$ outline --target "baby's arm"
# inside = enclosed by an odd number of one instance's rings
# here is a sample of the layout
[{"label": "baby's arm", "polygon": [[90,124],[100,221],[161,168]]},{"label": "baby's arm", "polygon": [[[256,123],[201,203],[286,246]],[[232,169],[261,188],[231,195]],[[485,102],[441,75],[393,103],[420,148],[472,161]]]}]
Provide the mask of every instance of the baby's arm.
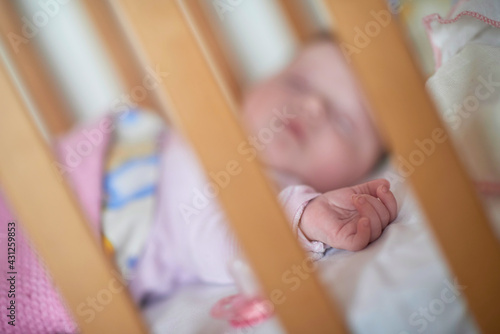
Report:
[{"label": "baby's arm", "polygon": [[[377,180],[364,184],[320,194],[310,187],[301,185],[288,187],[280,192],[279,198],[290,220],[291,226],[302,245],[315,259],[320,258],[328,247],[341,248],[351,250],[360,250],[379,237],[384,227],[397,216],[397,206],[395,198],[389,190],[389,183],[385,180]],[[202,281],[214,283],[229,283],[231,279],[228,270],[228,262],[238,256],[239,248],[236,238],[231,231],[218,205],[214,202],[209,208],[189,225],[189,237],[191,266]],[[359,203],[360,198],[364,199],[364,203]],[[386,193],[382,187],[386,187]]]},{"label": "baby's arm", "polygon": [[298,227],[308,239],[322,242],[331,247],[355,251],[363,249],[371,242],[379,238],[384,228],[397,217],[397,203],[395,197],[389,189],[390,185],[387,180],[379,179],[359,185],[327,192],[317,197],[309,203],[305,209]]},{"label": "baby's arm", "polygon": [[[232,282],[232,278],[228,270],[228,264],[236,258],[240,257],[240,248],[237,240],[225,218],[224,214],[217,201],[213,200],[198,214],[190,217],[190,224],[178,221],[187,233],[186,237],[188,249],[188,255],[183,264],[184,267],[190,267],[198,278],[205,282],[224,284]],[[311,252],[313,258],[320,258],[326,249],[326,245],[322,242],[309,240],[298,227],[303,211],[311,200],[321,195],[312,188],[304,185],[287,187],[279,193],[279,199],[290,222],[293,230],[306,251]],[[279,246],[279,240],[275,241]]]}]

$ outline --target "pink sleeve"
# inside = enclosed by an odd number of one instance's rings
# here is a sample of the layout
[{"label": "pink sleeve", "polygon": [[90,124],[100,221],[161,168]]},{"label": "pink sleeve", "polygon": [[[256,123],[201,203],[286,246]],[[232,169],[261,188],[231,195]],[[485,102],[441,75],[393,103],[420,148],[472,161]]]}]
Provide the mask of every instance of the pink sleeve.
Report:
[{"label": "pink sleeve", "polygon": [[[169,239],[157,243],[164,245],[158,248],[166,248],[169,244],[176,255],[172,262],[178,263],[174,267],[181,269],[177,274],[180,281],[186,282],[193,278],[213,284],[225,284],[232,283],[234,279],[229,269],[234,260],[241,257],[240,244],[227,221],[225,214],[216,200],[211,200],[204,203],[198,198],[200,202],[196,214],[189,215],[188,219],[184,219],[179,215],[171,216],[169,231],[155,233],[162,241],[165,235],[170,235]],[[320,242],[308,240],[299,228],[300,219],[305,208],[309,201],[319,195],[312,188],[305,186],[290,186],[281,191],[279,198],[289,219],[293,232],[310,257],[315,260],[322,257],[326,249],[325,245]],[[172,205],[167,205],[160,207],[160,211],[165,210],[165,215],[171,215],[173,211],[178,212],[181,204],[191,202],[187,198]],[[191,173],[194,184],[200,184],[201,179],[196,181],[198,173]],[[177,193],[177,200],[184,197],[181,193]],[[193,187],[188,185],[184,189]],[[198,186],[194,189],[203,189]]]},{"label": "pink sleeve", "polygon": [[297,185],[295,186],[289,186],[280,192],[279,199],[282,204],[291,224],[292,230],[305,250],[309,253],[310,257],[316,260],[322,257],[328,246],[322,242],[309,240],[300,229],[299,224],[303,213],[308,203],[321,194],[317,192],[312,188],[304,185]]},{"label": "pink sleeve", "polygon": [[[241,256],[239,243],[228,223],[224,214],[217,201],[210,201],[198,214],[191,216],[188,222],[177,219],[171,228],[182,230],[177,239],[188,240],[180,243],[187,248],[183,253],[188,255],[181,261],[186,272],[190,272],[203,282],[222,284],[233,283],[233,278],[229,271],[229,266],[233,261]],[[321,242],[308,240],[300,229],[299,225],[302,214],[308,203],[320,194],[310,187],[299,184],[299,186],[289,186],[280,192],[279,199],[289,219],[293,232],[311,259],[316,260],[322,257],[328,247]],[[184,232],[188,235],[180,237]],[[180,257],[185,256],[178,253]]]}]

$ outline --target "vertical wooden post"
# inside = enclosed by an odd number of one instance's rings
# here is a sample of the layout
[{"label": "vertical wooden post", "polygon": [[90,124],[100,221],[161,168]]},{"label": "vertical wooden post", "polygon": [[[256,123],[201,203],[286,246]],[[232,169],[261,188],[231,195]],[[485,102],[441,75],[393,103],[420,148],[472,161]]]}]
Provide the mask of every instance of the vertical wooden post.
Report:
[{"label": "vertical wooden post", "polygon": [[189,13],[190,23],[199,36],[198,39],[203,41],[205,43],[205,47],[211,55],[211,58],[214,63],[213,66],[218,69],[219,81],[220,85],[227,91],[226,93],[227,97],[235,106],[240,104],[242,97],[242,92],[241,87],[229,63],[228,58],[221,46],[220,42],[216,37],[215,31],[210,21],[207,17],[207,14],[204,10],[203,0],[184,0],[185,8]]},{"label": "vertical wooden post", "polygon": [[[311,275],[301,282],[300,288],[293,292],[283,279],[283,275],[295,266],[302,266],[305,262],[305,256],[293,235],[277,201],[276,196],[256,160],[249,161],[236,148],[247,140],[214,74],[209,60],[204,57],[209,53],[200,47],[184,15],[189,13],[183,1],[153,1],[119,0],[114,2],[130,23],[150,58],[151,64],[159,64],[171,74],[162,84],[169,99],[171,119],[190,141],[207,173],[225,170],[229,164],[241,171],[232,177],[228,186],[220,190],[218,197],[237,236],[265,292],[271,301],[275,301],[275,294],[283,294],[285,301],[275,303],[276,311],[288,333],[340,333],[345,331],[344,321],[321,287],[315,275]],[[275,246],[279,238],[279,247]]]},{"label": "vertical wooden post", "polygon": [[[372,107],[390,142],[396,164],[398,156],[412,162],[418,149],[414,141],[431,141],[434,148],[432,153],[416,166],[409,178],[436,238],[451,269],[461,284],[466,286],[464,292],[469,306],[484,333],[500,333],[500,244],[489,224],[475,190],[452,145],[449,135],[425,89],[424,80],[404,42],[405,38],[402,29],[391,15],[384,0],[326,0],[331,15],[335,17],[337,38],[358,75]],[[356,44],[357,28],[365,31],[371,28],[367,45]]]}]

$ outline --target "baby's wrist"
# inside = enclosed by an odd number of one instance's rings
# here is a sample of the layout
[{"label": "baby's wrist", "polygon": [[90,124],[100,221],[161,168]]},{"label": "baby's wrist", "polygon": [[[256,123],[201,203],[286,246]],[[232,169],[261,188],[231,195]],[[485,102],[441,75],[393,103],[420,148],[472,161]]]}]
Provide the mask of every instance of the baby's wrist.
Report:
[{"label": "baby's wrist", "polygon": [[297,227],[298,227],[306,239],[311,242],[318,240],[314,236],[313,230],[312,226],[316,220],[314,216],[314,206],[313,202],[318,201],[320,196],[314,198],[309,201],[305,207]]}]

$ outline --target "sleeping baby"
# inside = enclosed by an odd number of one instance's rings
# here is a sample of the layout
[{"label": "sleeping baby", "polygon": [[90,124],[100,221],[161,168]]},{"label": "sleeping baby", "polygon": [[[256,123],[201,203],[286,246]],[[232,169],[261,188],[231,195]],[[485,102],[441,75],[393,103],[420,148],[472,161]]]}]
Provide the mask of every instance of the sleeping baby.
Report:
[{"label": "sleeping baby", "polygon": [[366,175],[380,158],[383,147],[353,75],[345,63],[343,54],[337,46],[328,39],[314,41],[304,49],[290,66],[276,76],[258,85],[247,94],[244,105],[242,119],[249,132],[255,134],[272,123],[273,111],[285,107],[288,114],[284,131],[277,131],[274,137],[262,151],[262,158],[269,167],[286,175],[293,176],[297,181],[310,187],[307,191],[314,191],[318,196],[306,206],[298,227],[307,239],[319,241],[331,247],[353,250],[360,250],[379,237],[386,225],[396,217],[396,202],[386,181],[380,180],[349,188],[344,187],[353,185]]},{"label": "sleeping baby", "polygon": [[[319,259],[329,247],[358,251],[379,238],[384,229],[397,216],[397,205],[388,182],[382,179],[356,185],[378,162],[383,151],[383,147],[353,76],[343,59],[340,49],[327,39],[312,43],[302,50],[292,64],[279,74],[251,89],[245,97],[241,119],[253,141],[253,155],[257,150],[278,186],[279,198],[290,220],[291,226],[302,245],[312,258]],[[178,286],[189,282],[232,283],[227,265],[239,254],[238,245],[217,202],[212,173],[209,179],[205,177],[194,155],[180,135],[174,131],[159,131],[161,139],[158,159],[146,158],[142,172],[126,172],[122,166],[107,171],[107,201],[122,204],[106,207],[103,223],[104,234],[113,249],[120,268],[125,269],[130,280],[130,288],[136,300],[143,302],[167,295]],[[156,195],[142,198],[127,202],[129,195],[117,196],[117,189],[154,189],[148,184],[127,186],[126,174],[156,175]],[[134,122],[121,122],[118,127],[118,137],[127,138],[127,125],[131,132],[137,132]],[[134,214],[131,206],[139,207],[138,201],[143,201],[144,208],[150,207],[151,223],[145,222],[144,210]],[[274,130],[272,140],[258,141],[263,128]],[[248,153],[252,146],[238,147],[241,154]],[[144,131],[151,137],[155,137],[155,131]],[[131,171],[142,166],[136,162]]]}]

